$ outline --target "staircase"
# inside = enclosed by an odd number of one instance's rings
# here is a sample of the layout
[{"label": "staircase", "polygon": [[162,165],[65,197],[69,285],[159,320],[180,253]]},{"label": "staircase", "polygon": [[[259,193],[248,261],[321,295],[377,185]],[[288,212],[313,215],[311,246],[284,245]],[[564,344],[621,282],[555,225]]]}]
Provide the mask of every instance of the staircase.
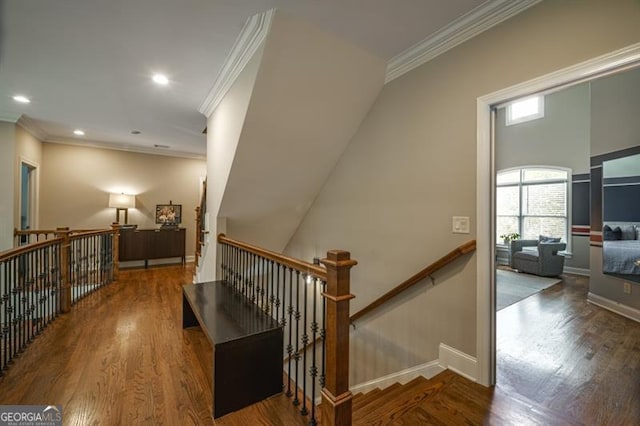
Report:
[{"label": "staircase", "polygon": [[354,395],[353,402],[353,425],[383,425],[398,422],[402,424],[425,424],[423,423],[450,424],[455,423],[461,420],[458,407],[451,409],[443,405],[439,397],[442,390],[450,386],[461,377],[447,370],[429,380],[420,376],[403,385],[396,383],[382,390],[377,388],[363,394],[361,393]]},{"label": "staircase", "polygon": [[[419,377],[403,385],[396,383],[384,389],[374,389],[366,393],[354,394],[352,402],[352,424],[356,426],[385,425],[512,425],[516,424],[575,425],[584,424],[562,411],[556,410],[499,387],[491,388],[484,387],[449,370],[446,370],[430,379]],[[298,407],[293,407],[286,396],[282,394],[215,420],[216,426],[244,426],[248,424],[309,425],[309,418],[300,415]],[[323,424],[321,416],[318,423]]]}]

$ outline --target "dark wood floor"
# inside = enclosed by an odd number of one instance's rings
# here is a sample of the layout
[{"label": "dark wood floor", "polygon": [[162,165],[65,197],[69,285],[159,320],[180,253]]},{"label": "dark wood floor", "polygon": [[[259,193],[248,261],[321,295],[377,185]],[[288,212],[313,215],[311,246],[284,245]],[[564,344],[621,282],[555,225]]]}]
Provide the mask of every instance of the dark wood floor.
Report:
[{"label": "dark wood floor", "polygon": [[563,278],[563,282],[498,312],[497,319],[497,391],[517,397],[523,401],[547,408],[584,424],[603,425],[640,425],[640,324],[586,302],[588,278],[566,274]]},{"label": "dark wood floor", "polygon": [[[84,300],[68,314],[55,321],[16,361],[0,382],[0,404],[62,404],[66,425],[97,424],[215,424],[210,418],[211,390],[211,349],[203,333],[199,329],[181,330],[181,285],[191,281],[192,269],[175,266],[121,272],[120,280]],[[355,424],[546,424],[631,425],[640,424],[640,324],[586,303],[587,280],[568,276],[564,282],[503,310],[498,313],[498,385],[491,390],[451,373],[412,386],[417,393],[395,391],[387,402],[367,405],[384,409],[380,415],[362,410],[354,414]],[[215,425],[306,424],[284,396],[275,398],[221,418]]]}]

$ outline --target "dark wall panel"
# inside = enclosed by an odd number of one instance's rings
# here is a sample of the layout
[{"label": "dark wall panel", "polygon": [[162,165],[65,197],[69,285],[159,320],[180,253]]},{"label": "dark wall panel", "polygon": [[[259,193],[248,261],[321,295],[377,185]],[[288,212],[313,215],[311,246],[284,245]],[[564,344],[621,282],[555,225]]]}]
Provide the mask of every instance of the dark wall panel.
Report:
[{"label": "dark wall panel", "polygon": [[603,188],[604,196],[604,221],[633,222],[640,222],[640,185],[626,185],[624,186],[607,186]]},{"label": "dark wall panel", "polygon": [[590,225],[590,182],[574,182],[572,186],[572,225]]}]

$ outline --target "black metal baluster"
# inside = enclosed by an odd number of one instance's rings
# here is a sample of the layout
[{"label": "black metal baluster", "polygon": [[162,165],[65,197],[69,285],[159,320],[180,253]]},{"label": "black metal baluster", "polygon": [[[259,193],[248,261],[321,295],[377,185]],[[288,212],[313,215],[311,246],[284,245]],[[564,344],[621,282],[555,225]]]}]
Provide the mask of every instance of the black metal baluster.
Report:
[{"label": "black metal baluster", "polygon": [[277,314],[274,313],[275,296],[274,289],[274,285],[275,271],[274,269],[275,261],[271,260],[270,263],[270,290],[269,307],[270,305],[269,313],[272,317],[273,318],[277,320]]},{"label": "black metal baluster", "polygon": [[235,271],[234,288],[235,290],[239,290],[241,283],[241,279],[242,275],[241,266],[240,267],[241,261],[242,249],[238,248],[236,248],[235,265]]},{"label": "black metal baluster", "polygon": [[298,373],[300,356],[299,349],[300,336],[299,325],[301,316],[300,309],[300,287],[299,289],[300,281],[300,271],[296,271],[296,302],[295,313],[296,327],[295,352],[294,356],[295,364],[295,392],[293,404],[296,406],[300,404],[300,401],[298,397],[298,393],[299,375]]},{"label": "black metal baluster", "polygon": [[308,275],[303,275],[303,289],[304,287],[303,296],[303,333],[301,341],[302,345],[302,352],[303,363],[302,367],[303,383],[302,389],[303,391],[301,415],[307,415],[308,413],[306,405],[306,383],[307,373],[306,369],[307,363],[307,352],[306,347],[309,342],[308,340],[309,338],[307,332],[307,304],[308,298],[307,289],[310,282],[309,280],[310,276]]},{"label": "black metal baluster", "polygon": [[262,309],[264,309],[264,259],[260,255],[258,258],[258,279],[259,287],[258,294],[259,300],[255,303]]},{"label": "black metal baluster", "polygon": [[311,330],[312,332],[312,365],[310,369],[310,374],[312,378],[311,397],[311,416],[309,424],[313,426],[317,424],[315,413],[315,409],[316,379],[318,374],[318,370],[316,362],[316,344],[318,328],[317,315],[317,304],[318,282],[317,278],[314,277],[312,281],[313,287],[313,306]]},{"label": "black metal baluster", "polygon": [[8,261],[3,263],[2,264],[2,275],[4,279],[1,296],[2,302],[3,315],[4,321],[1,325],[2,340],[0,342],[4,350],[2,352],[0,359],[0,376],[4,375],[2,371],[6,368],[9,349],[8,340],[9,342],[9,334],[8,319],[9,315],[8,311],[9,301],[9,289],[8,285],[9,281],[8,270]]},{"label": "black metal baluster", "polygon": [[257,280],[259,277],[257,270],[258,268],[257,255],[252,254],[252,267],[253,275],[251,283],[251,301],[257,304],[258,290],[259,285]]},{"label": "black metal baluster", "polygon": [[274,319],[279,322],[279,317],[280,297],[280,290],[279,292],[280,287],[279,282],[280,284],[280,273],[281,265],[278,263],[276,263],[277,267],[276,274],[275,289],[276,293],[275,298],[275,306]]},{"label": "black metal baluster", "polygon": [[289,304],[287,309],[289,317],[288,323],[289,331],[289,336],[287,348],[288,358],[288,377],[287,390],[286,394],[288,397],[292,397],[291,386],[291,382],[292,378],[291,373],[291,368],[293,357],[292,335],[292,331],[293,327],[292,318],[294,310],[292,300],[293,302],[293,270],[289,267]]},{"label": "black metal baluster", "polygon": [[25,259],[24,255],[18,256],[19,264],[15,266],[21,269],[20,275],[17,275],[18,281],[14,285],[12,289],[13,297],[13,318],[14,338],[15,342],[12,351],[15,355],[20,346],[19,319],[20,312],[19,293],[19,285],[25,280],[24,273],[25,269],[24,265]]}]

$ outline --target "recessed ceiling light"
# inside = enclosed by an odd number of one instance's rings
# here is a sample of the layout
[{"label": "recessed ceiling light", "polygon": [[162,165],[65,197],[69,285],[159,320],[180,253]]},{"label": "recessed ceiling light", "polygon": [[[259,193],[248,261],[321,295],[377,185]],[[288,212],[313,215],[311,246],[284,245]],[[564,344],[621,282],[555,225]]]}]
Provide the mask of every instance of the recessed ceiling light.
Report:
[{"label": "recessed ceiling light", "polygon": [[160,85],[168,85],[169,81],[168,77],[166,75],[157,73],[159,74],[154,74],[152,77],[153,82]]},{"label": "recessed ceiling light", "polygon": [[13,98],[16,102],[23,103],[30,103],[30,99],[25,96],[21,95],[15,95],[17,96],[13,96]]},{"label": "recessed ceiling light", "polygon": [[85,134],[85,132],[84,131],[80,129],[77,129],[73,131],[74,134],[78,136],[84,136]]}]

